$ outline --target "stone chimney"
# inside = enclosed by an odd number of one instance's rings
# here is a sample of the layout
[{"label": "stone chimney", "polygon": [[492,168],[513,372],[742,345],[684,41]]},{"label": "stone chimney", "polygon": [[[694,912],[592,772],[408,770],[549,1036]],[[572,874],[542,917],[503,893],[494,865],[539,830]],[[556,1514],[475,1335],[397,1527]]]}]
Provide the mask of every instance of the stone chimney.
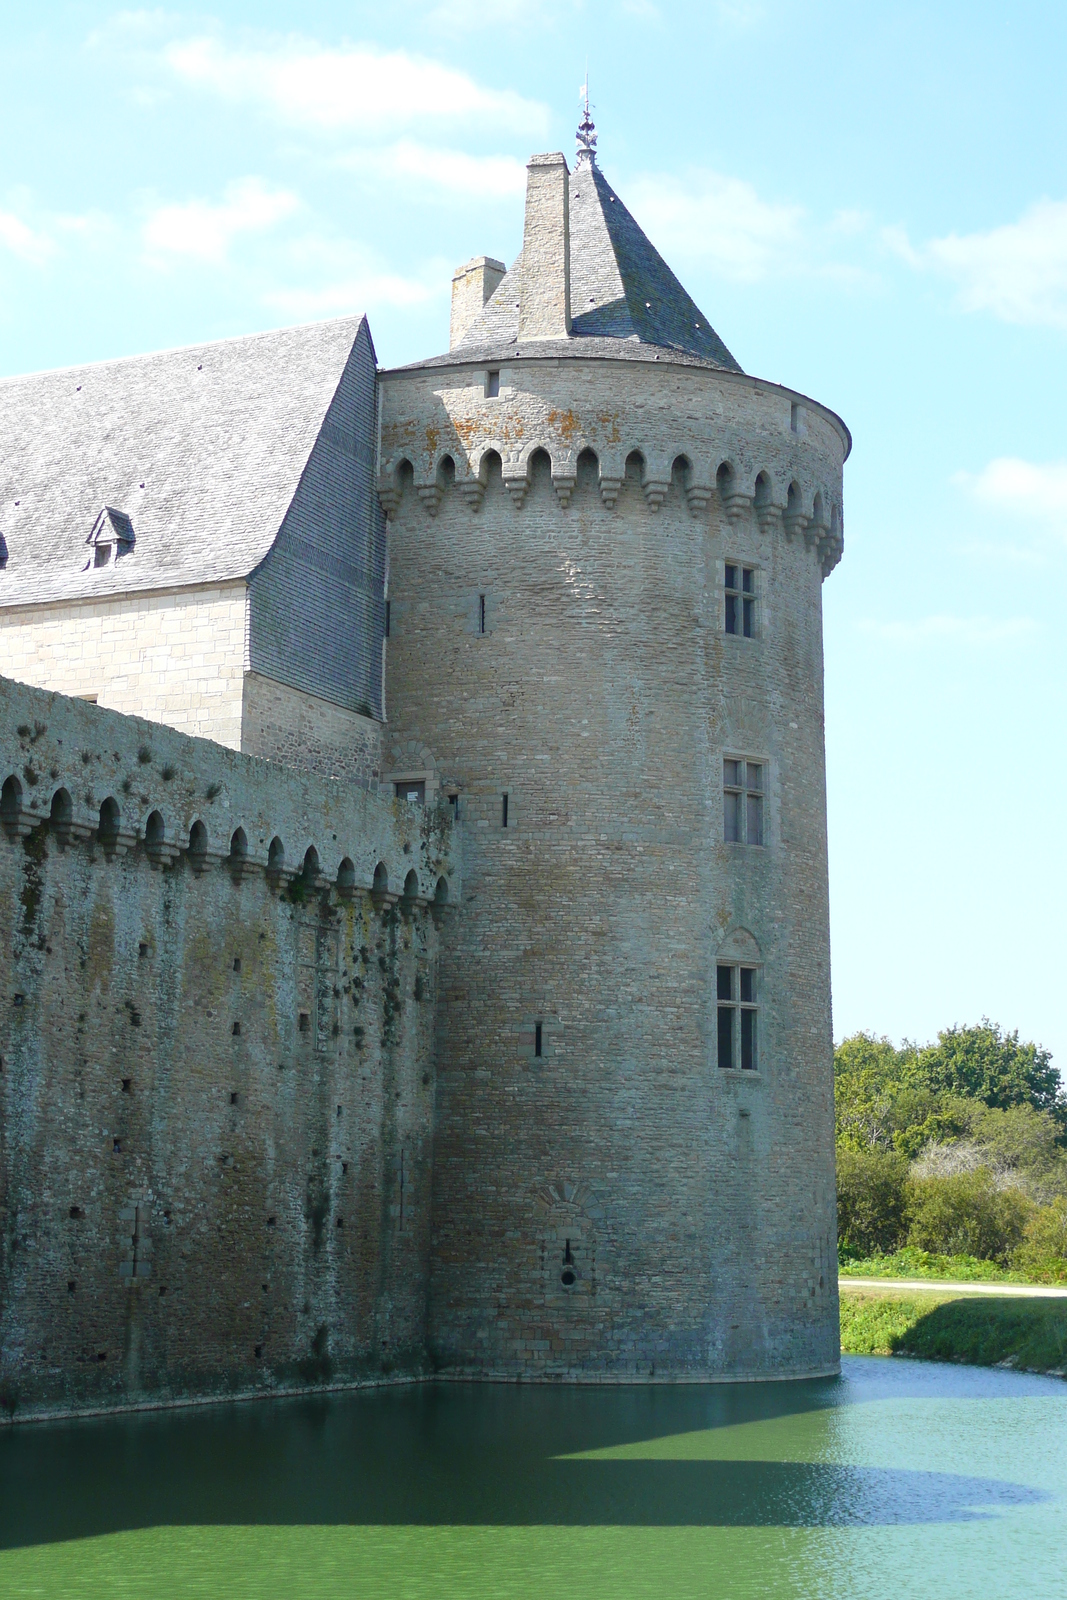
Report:
[{"label": "stone chimney", "polygon": [[473,258],[453,274],[450,331],[450,350],[457,346],[476,319],[506,273],[504,263],[484,256]]},{"label": "stone chimney", "polygon": [[568,337],[571,330],[570,288],[569,172],[563,153],[535,154],[526,167],[528,172],[522,265],[522,284],[518,338],[520,342]]}]

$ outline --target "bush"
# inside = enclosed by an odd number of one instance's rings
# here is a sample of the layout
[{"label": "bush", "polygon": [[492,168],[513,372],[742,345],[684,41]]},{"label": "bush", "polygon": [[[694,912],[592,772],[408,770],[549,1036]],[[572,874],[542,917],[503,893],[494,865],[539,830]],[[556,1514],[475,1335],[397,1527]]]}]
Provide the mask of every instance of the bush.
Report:
[{"label": "bush", "polygon": [[842,1252],[859,1257],[893,1252],[902,1241],[906,1225],[907,1183],[907,1163],[895,1152],[839,1148],[837,1153],[838,1197],[838,1239]]},{"label": "bush", "polygon": [[1012,1265],[1016,1270],[1026,1273],[1029,1277],[1048,1282],[1067,1282],[1067,1199],[1061,1196],[1032,1215],[1025,1227],[1023,1241],[1012,1253]]},{"label": "bush", "polygon": [[908,1246],[945,1255],[970,1255],[980,1259],[1004,1261],[1022,1241],[1025,1228],[1035,1209],[1032,1202],[1017,1189],[998,1189],[987,1168],[950,1176],[915,1178],[908,1184]]}]

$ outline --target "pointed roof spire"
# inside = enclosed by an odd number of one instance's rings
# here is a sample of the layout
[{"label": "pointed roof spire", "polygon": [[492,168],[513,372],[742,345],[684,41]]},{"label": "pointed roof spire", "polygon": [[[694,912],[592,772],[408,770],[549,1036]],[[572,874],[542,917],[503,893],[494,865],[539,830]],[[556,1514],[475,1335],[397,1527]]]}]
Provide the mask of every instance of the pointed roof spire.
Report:
[{"label": "pointed roof spire", "polygon": [[588,65],[586,78],[580,89],[580,98],[584,103],[584,112],[576,133],[577,150],[575,171],[584,166],[595,167],[597,138],[593,121],[591,117],[588,90]]}]

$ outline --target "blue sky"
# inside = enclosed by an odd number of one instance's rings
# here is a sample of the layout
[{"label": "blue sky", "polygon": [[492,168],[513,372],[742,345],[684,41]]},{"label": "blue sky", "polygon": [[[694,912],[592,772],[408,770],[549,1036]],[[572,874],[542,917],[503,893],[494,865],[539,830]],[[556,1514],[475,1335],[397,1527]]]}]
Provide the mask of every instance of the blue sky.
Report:
[{"label": "blue sky", "polygon": [[571,150],[587,57],[604,171],[747,370],[812,394],[844,415],[856,441],[846,472],[845,559],[824,588],[835,1026],[927,1039],[939,1026],[989,1015],[1067,1056],[1063,922],[1067,900],[1064,597],[1067,562],[1067,95],[1067,9],[1049,4],[849,4],[747,0],[714,3],[396,0],[388,7],[310,1],[145,11],[39,3],[5,8],[0,116],[0,373],[63,365],[366,309],[384,365],[445,349],[451,269],[476,252],[512,259],[521,241],[524,160],[535,149]]}]

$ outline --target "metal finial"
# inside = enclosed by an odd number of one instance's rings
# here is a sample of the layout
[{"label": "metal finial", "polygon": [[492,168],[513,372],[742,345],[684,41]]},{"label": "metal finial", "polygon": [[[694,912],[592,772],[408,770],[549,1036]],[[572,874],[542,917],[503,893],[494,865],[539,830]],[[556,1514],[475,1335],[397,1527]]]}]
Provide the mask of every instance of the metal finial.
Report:
[{"label": "metal finial", "polygon": [[597,138],[595,128],[590,112],[590,104],[588,90],[588,67],[586,78],[580,89],[580,98],[584,105],[583,115],[578,127],[576,138],[577,146],[576,169],[584,165],[595,166]]}]

